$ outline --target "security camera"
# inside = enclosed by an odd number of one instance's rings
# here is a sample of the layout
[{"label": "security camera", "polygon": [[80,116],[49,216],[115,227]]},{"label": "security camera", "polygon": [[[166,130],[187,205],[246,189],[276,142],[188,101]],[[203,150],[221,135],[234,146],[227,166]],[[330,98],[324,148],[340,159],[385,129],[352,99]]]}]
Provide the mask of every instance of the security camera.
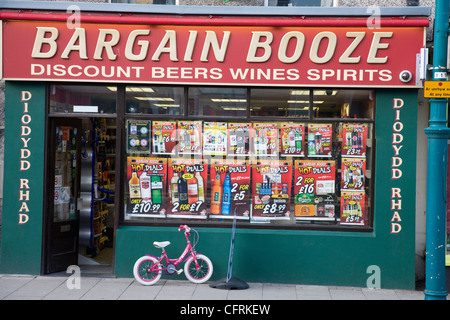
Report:
[{"label": "security camera", "polygon": [[404,83],[409,83],[407,82],[411,81],[412,77],[412,73],[411,72],[407,70],[404,70],[400,72],[399,77],[400,81],[402,81]]}]

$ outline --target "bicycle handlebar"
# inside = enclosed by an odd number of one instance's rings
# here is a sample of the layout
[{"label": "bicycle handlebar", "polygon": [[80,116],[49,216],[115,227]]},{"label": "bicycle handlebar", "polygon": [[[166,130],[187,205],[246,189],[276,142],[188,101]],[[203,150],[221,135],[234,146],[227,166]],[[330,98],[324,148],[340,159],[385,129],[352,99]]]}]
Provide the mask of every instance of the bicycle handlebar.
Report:
[{"label": "bicycle handlebar", "polygon": [[178,230],[179,232],[184,230],[184,231],[189,233],[191,229],[186,225],[180,225]]}]

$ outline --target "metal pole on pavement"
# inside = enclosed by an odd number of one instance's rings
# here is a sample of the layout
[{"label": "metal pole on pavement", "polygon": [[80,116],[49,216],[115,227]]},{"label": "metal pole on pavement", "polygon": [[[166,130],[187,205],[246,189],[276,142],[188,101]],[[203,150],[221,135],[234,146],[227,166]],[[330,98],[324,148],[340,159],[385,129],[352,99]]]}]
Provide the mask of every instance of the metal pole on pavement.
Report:
[{"label": "metal pole on pavement", "polygon": [[[447,98],[430,98],[430,114],[429,127],[424,130],[428,140],[427,169],[427,192],[426,215],[426,234],[425,295],[425,300],[445,300],[447,296],[445,276],[445,265],[446,245],[445,241],[446,229],[446,181],[448,146],[447,142],[450,130],[447,126]],[[449,26],[449,0],[436,0],[434,34],[433,69],[433,81],[447,81],[447,49]]]}]

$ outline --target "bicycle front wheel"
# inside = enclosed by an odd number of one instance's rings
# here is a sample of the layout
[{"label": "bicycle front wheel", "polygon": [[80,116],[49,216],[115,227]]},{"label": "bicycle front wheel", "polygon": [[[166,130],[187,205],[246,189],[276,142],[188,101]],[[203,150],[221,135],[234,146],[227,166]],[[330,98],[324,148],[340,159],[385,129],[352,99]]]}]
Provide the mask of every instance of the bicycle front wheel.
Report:
[{"label": "bicycle front wheel", "polygon": [[203,283],[207,281],[211,276],[213,272],[213,264],[209,258],[202,254],[196,254],[196,259],[200,268],[197,269],[194,259],[192,255],[186,260],[184,267],[184,271],[187,279],[194,283]]},{"label": "bicycle front wheel", "polygon": [[162,272],[161,270],[155,271],[151,271],[152,266],[158,263],[158,258],[151,256],[143,256],[136,261],[133,269],[133,273],[136,280],[140,283],[144,285],[153,285],[161,278]]}]

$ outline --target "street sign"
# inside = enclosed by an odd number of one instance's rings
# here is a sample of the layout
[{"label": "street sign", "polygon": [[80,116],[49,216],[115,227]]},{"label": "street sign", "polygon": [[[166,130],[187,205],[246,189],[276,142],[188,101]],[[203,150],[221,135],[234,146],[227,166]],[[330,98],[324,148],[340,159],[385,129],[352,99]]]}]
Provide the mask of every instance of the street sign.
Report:
[{"label": "street sign", "polygon": [[424,97],[427,98],[450,98],[450,81],[425,81],[424,86]]}]

